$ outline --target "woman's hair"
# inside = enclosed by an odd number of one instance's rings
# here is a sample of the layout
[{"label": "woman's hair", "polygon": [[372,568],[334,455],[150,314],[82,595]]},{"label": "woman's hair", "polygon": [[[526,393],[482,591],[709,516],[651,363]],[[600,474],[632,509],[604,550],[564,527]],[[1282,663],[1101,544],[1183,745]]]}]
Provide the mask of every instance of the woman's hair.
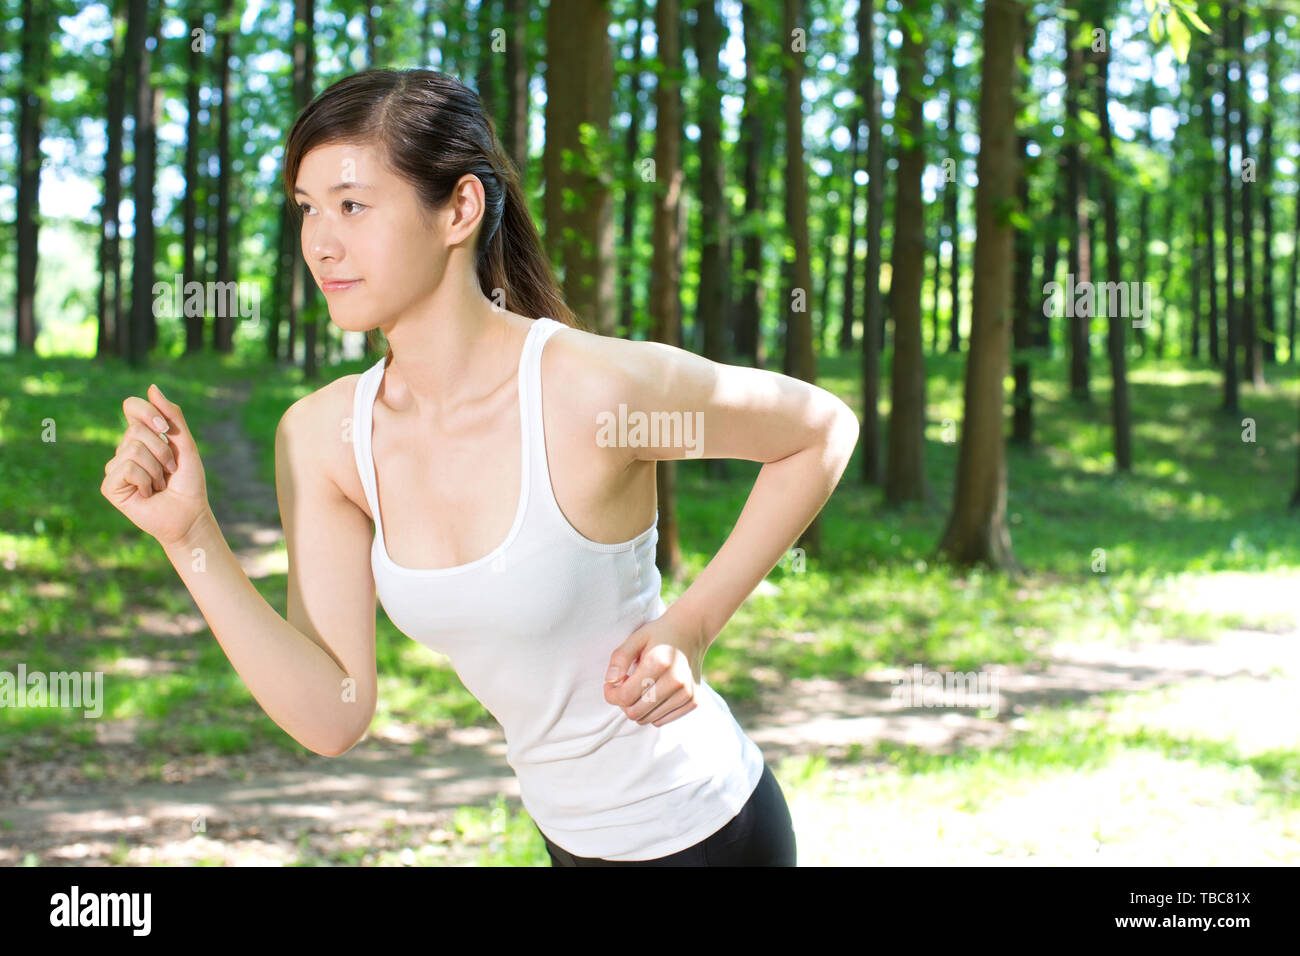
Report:
[{"label": "woman's hair", "polygon": [[[477,94],[451,75],[427,69],[371,69],[340,79],[319,94],[300,114],[289,134],[284,154],[284,189],[291,205],[296,208],[293,192],[302,159],[313,147],[335,143],[373,143],[381,148],[391,169],[415,187],[425,208],[431,212],[446,205],[458,180],[471,173],[481,181],[485,196],[485,206],[477,241],[476,272],[480,287],[491,298],[493,290],[502,290],[506,310],[535,318],[544,315],[571,327],[586,328],[564,301],[521,191],[517,167],[501,147],[492,119],[485,112]],[[392,359],[391,344],[385,354],[385,365]]]}]

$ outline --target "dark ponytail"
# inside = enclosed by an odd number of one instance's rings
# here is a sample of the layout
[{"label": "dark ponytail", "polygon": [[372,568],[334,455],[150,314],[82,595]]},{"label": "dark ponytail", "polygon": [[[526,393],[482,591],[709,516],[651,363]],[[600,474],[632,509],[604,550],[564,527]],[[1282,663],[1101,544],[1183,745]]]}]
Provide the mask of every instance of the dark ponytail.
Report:
[{"label": "dark ponytail", "polygon": [[[588,329],[566,304],[527,208],[516,165],[501,147],[491,117],[486,114],[477,95],[453,76],[428,69],[395,70],[366,70],[336,81],[313,100],[300,115],[289,133],[284,156],[284,190],[290,202],[301,160],[314,147],[337,142],[374,142],[383,149],[392,168],[415,187],[425,207],[432,211],[446,205],[457,182],[466,174],[474,174],[484,186],[485,207],[478,236],[476,274],[483,293],[503,309],[534,318],[546,316],[572,327]],[[386,364],[393,358],[390,345],[385,356]]]}]

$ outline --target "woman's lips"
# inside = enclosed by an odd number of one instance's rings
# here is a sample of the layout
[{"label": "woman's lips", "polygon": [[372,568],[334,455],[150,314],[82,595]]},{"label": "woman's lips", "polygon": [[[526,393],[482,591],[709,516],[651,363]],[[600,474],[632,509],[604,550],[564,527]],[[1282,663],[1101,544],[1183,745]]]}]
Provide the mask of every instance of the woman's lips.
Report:
[{"label": "woman's lips", "polygon": [[324,292],[347,290],[364,280],[356,279],[357,280],[333,281],[327,281],[322,283],[321,287]]}]

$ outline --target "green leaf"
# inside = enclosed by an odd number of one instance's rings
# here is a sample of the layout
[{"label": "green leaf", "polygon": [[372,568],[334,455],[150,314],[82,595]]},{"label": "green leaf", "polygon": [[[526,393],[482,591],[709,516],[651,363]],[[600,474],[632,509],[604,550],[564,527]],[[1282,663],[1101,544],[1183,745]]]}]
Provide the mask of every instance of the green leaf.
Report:
[{"label": "green leaf", "polygon": [[1157,12],[1153,14],[1149,26],[1149,32],[1151,37],[1154,42],[1159,43],[1163,35],[1163,15]]},{"label": "green leaf", "polygon": [[1174,15],[1169,17],[1167,25],[1171,44],[1180,63],[1186,63],[1190,42],[1190,31],[1179,16]]},{"label": "green leaf", "polygon": [[1210,34],[1211,30],[1198,15],[1195,8],[1190,4],[1180,4],[1182,15],[1193,26],[1201,32],[1206,34]]}]

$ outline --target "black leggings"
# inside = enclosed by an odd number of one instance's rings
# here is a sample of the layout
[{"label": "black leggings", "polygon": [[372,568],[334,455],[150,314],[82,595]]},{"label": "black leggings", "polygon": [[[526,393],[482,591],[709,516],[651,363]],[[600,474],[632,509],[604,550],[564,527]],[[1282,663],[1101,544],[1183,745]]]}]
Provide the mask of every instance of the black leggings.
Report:
[{"label": "black leggings", "polygon": [[796,866],[796,840],[789,808],[775,777],[765,762],[763,773],[753,793],[739,813],[715,833],[689,848],[660,858],[634,861],[616,861],[599,858],[578,857],[557,846],[542,833],[553,867],[593,866]]}]

